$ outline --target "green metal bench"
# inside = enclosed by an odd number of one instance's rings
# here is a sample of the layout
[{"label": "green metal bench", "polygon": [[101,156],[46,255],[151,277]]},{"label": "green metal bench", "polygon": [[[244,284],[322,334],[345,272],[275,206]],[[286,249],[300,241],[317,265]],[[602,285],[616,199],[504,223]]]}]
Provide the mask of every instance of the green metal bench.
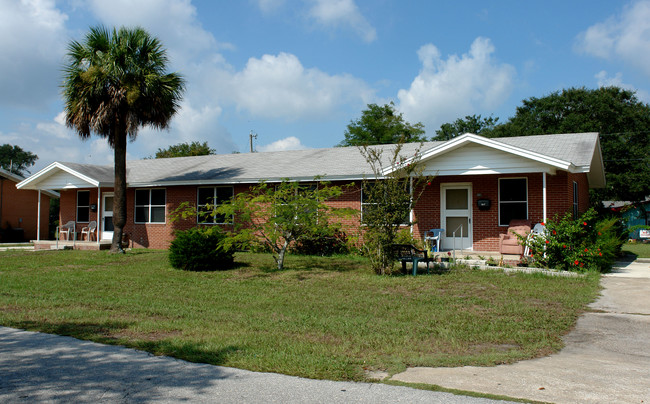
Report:
[{"label": "green metal bench", "polygon": [[392,256],[402,264],[402,272],[407,274],[406,265],[407,261],[412,263],[412,274],[416,276],[419,262],[425,262],[426,264],[427,274],[429,274],[429,263],[434,260],[430,257],[429,258],[426,250],[421,250],[410,244],[393,244],[391,247]]}]

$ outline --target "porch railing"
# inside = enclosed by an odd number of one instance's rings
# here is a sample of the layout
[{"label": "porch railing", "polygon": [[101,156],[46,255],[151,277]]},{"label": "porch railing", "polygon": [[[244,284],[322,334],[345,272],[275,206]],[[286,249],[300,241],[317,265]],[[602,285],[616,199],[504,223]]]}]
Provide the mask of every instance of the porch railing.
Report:
[{"label": "porch railing", "polygon": [[463,225],[461,224],[452,232],[453,248],[453,259],[455,262],[456,258],[455,254],[456,248],[456,234],[460,229],[460,249],[462,253],[463,247]]}]

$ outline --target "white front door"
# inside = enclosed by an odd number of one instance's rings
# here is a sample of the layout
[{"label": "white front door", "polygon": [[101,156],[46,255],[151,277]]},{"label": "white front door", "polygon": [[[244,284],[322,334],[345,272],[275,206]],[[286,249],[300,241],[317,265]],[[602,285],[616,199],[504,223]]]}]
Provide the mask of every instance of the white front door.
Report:
[{"label": "white front door", "polygon": [[[471,184],[441,184],[441,222],[442,226],[445,230],[441,243],[442,249],[449,250],[454,248],[458,250],[463,249],[471,249],[473,241],[472,238],[472,189]],[[453,236],[455,232],[455,239]]]},{"label": "white front door", "polygon": [[101,240],[112,240],[113,234],[113,193],[107,193],[102,195],[102,206],[101,213],[102,217],[101,224]]}]

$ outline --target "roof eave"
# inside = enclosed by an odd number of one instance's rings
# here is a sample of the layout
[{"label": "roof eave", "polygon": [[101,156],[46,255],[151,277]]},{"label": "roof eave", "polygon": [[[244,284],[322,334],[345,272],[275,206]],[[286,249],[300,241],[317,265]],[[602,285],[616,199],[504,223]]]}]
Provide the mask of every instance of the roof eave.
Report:
[{"label": "roof eave", "polygon": [[54,162],[43,169],[15,185],[19,189],[43,189],[37,186],[39,180],[49,177],[56,170],[64,171],[88,183],[92,186],[97,187],[100,183],[98,180],[91,178],[72,169],[59,162]]},{"label": "roof eave", "polygon": [[[443,144],[432,148],[423,152],[418,156],[411,157],[402,163],[401,165],[412,163],[417,157],[421,161],[429,160],[470,143],[478,144],[533,160],[559,169],[568,171],[573,167],[572,163],[545,155],[502,143],[497,141],[470,133],[466,133]],[[382,175],[388,175],[393,172],[397,171],[400,167],[388,167],[382,171]]]}]

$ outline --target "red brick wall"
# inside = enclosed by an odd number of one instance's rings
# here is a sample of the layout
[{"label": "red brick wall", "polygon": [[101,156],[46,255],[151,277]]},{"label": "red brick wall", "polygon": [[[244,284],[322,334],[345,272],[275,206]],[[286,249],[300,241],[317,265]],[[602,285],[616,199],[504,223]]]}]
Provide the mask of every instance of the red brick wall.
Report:
[{"label": "red brick wall", "polygon": [[[499,234],[507,232],[507,227],[498,225],[498,178],[528,178],[528,216],[533,224],[543,220],[542,189],[542,173],[533,174],[452,176],[435,178],[425,190],[414,212],[416,221],[414,228],[414,237],[421,238],[425,229],[445,227],[440,223],[440,183],[472,183],[473,249],[479,251],[498,251]],[[174,230],[188,229],[196,225],[195,218],[171,223],[168,215],[184,201],[196,204],[197,186],[166,187],[166,207],[167,219],[166,223],[134,224],[134,188],[127,191],[127,221],[125,231],[134,247],[167,248],[172,240]],[[573,181],[578,182],[580,191],[580,208],[582,212],[588,208],[588,186],[585,174],[569,174],[560,171],[555,175],[547,175],[547,217],[572,211],[573,195]],[[336,208],[347,208],[360,209],[361,195],[360,182],[356,181],[350,187],[344,187],[344,194],[329,203]],[[61,198],[61,217],[63,224],[68,220],[74,220],[76,201],[76,191],[63,191]],[[348,234],[354,236],[359,229],[359,214],[339,220]],[[490,199],[492,203],[490,210],[482,211],[477,208],[477,199]],[[248,191],[249,185],[234,185],[235,194]],[[91,204],[97,197],[96,190],[91,190]],[[96,214],[91,212],[91,220],[95,220]],[[348,183],[333,183],[342,186]]]},{"label": "red brick wall", "polygon": [[[37,236],[38,218],[38,191],[32,190],[17,189],[15,181],[5,178],[1,182],[2,207],[0,228],[7,228],[8,225],[12,228],[22,228],[24,232],[24,238],[26,241],[35,240]],[[40,213],[41,217],[40,230],[41,239],[46,239],[48,233],[50,197],[41,192],[41,204]]]}]

